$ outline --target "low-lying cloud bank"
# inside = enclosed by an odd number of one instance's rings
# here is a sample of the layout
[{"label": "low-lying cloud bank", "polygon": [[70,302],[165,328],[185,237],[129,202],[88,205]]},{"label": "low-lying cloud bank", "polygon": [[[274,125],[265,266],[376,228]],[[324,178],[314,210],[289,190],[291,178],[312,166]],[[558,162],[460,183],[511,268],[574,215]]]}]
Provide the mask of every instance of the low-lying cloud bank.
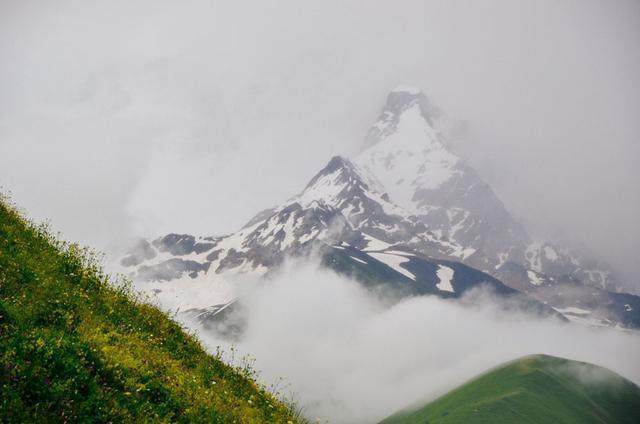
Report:
[{"label": "low-lying cloud bank", "polygon": [[[527,354],[544,353],[594,363],[611,369],[636,382],[640,382],[640,334],[610,329],[594,329],[574,324],[563,324],[551,319],[537,318],[501,310],[498,300],[483,295],[480,302],[448,301],[433,297],[407,299],[390,307],[352,281],[309,264],[293,265],[268,284],[251,289],[243,298],[248,310],[247,330],[234,348],[242,354],[247,353],[256,358],[255,365],[268,385],[283,377],[304,412],[311,419],[319,418],[337,423],[364,423],[375,422],[403,407],[419,401],[431,399],[495,365]],[[229,343],[203,331],[199,334],[207,346],[214,350],[218,346],[229,349]]]}]

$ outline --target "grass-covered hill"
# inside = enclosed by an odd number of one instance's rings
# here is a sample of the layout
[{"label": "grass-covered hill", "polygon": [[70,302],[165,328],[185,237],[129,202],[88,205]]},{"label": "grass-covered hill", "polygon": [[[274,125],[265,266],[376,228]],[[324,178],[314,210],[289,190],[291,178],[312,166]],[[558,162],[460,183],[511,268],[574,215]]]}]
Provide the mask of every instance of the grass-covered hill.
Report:
[{"label": "grass-covered hill", "polygon": [[383,424],[442,423],[574,423],[580,424],[599,423],[640,423],[640,388],[612,371],[591,364],[543,355],[525,357],[492,370],[446,394],[433,402],[408,412],[402,411],[384,420]]},{"label": "grass-covered hill", "polygon": [[197,341],[159,310],[136,299],[126,289],[114,287],[96,264],[75,246],[58,241],[44,229],[28,222],[4,200],[0,198],[0,422],[159,422],[284,423],[301,421],[292,410],[261,388],[244,373],[221,362],[218,358],[208,355]]}]

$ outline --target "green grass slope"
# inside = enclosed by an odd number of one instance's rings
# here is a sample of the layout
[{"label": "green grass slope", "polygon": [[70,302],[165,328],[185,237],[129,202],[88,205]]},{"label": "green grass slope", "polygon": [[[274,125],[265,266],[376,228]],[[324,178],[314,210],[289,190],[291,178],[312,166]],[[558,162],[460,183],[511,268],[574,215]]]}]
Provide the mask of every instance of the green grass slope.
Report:
[{"label": "green grass slope", "polygon": [[429,404],[409,412],[400,412],[384,420],[383,424],[438,423],[599,423],[640,423],[640,388],[612,371],[590,364],[543,355],[534,355],[517,360],[490,371],[450,392]]},{"label": "green grass slope", "polygon": [[125,289],[115,289],[97,265],[75,246],[59,242],[44,229],[28,223],[0,198],[0,422],[211,422],[230,423],[297,422],[302,421],[290,409],[261,388],[244,373],[207,354],[197,341],[159,310],[136,299]]}]

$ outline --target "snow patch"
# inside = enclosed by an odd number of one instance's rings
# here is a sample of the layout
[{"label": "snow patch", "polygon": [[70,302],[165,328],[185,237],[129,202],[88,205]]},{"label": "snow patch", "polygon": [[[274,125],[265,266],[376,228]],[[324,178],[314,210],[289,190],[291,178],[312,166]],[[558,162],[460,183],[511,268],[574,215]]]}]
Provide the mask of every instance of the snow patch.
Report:
[{"label": "snow patch", "polygon": [[559,257],[556,251],[550,246],[545,246],[544,249],[544,251],[546,258],[552,261],[556,261],[558,258]]},{"label": "snow patch", "polygon": [[350,256],[351,258],[352,259],[360,263],[367,265],[367,262],[364,261],[356,257],[352,256]]},{"label": "snow patch", "polygon": [[391,245],[390,244],[376,238],[363,233],[364,238],[368,242],[366,248],[362,250],[366,252],[384,250],[390,247]]},{"label": "snow patch", "polygon": [[535,242],[530,244],[527,248],[525,252],[525,257],[529,265],[529,268],[537,272],[541,272],[542,268],[540,256],[540,250],[541,246],[539,242]]},{"label": "snow patch", "polygon": [[385,253],[376,252],[372,252],[367,254],[398,272],[404,275],[414,281],[416,281],[416,276],[406,269],[400,266],[403,263],[409,262],[411,260],[404,256]]},{"label": "snow patch", "polygon": [[508,253],[506,252],[502,252],[498,254],[498,263],[495,267],[495,269],[499,269],[506,261],[508,257]]},{"label": "snow patch", "polygon": [[236,294],[235,285],[228,280],[218,275],[209,273],[200,276],[194,279],[186,276],[167,282],[155,282],[135,283],[134,288],[138,291],[148,295],[151,301],[157,303],[161,309],[169,311],[185,310],[194,308],[198,309],[208,307],[212,305],[227,303],[235,298]]},{"label": "snow patch", "polygon": [[436,273],[440,281],[436,286],[440,291],[456,292],[455,291],[451,283],[454,275],[454,269],[441,265],[439,265]]},{"label": "snow patch", "polygon": [[580,315],[588,315],[592,312],[591,311],[584,309],[571,306],[573,307],[559,308],[553,308],[557,311],[563,314]]},{"label": "snow patch", "polygon": [[531,270],[527,270],[527,275],[531,284],[538,286],[543,285],[544,281],[537,273]]}]

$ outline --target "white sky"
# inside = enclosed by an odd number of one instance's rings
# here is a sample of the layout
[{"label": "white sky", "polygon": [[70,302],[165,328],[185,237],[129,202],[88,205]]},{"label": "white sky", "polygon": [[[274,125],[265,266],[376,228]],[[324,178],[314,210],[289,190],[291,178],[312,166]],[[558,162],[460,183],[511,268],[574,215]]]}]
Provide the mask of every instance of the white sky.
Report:
[{"label": "white sky", "polygon": [[640,1],[458,1],[334,2],[188,1],[0,1],[0,184],[36,219],[48,218],[65,236],[103,249],[135,234],[153,235],[170,231],[212,234],[234,230],[260,209],[272,206],[300,190],[333,154],[354,154],[391,88],[402,81],[419,86],[453,116],[468,121],[471,139],[456,147],[474,163],[512,211],[536,226],[580,240],[630,274],[635,273],[640,247],[639,139],[640,127]]}]

